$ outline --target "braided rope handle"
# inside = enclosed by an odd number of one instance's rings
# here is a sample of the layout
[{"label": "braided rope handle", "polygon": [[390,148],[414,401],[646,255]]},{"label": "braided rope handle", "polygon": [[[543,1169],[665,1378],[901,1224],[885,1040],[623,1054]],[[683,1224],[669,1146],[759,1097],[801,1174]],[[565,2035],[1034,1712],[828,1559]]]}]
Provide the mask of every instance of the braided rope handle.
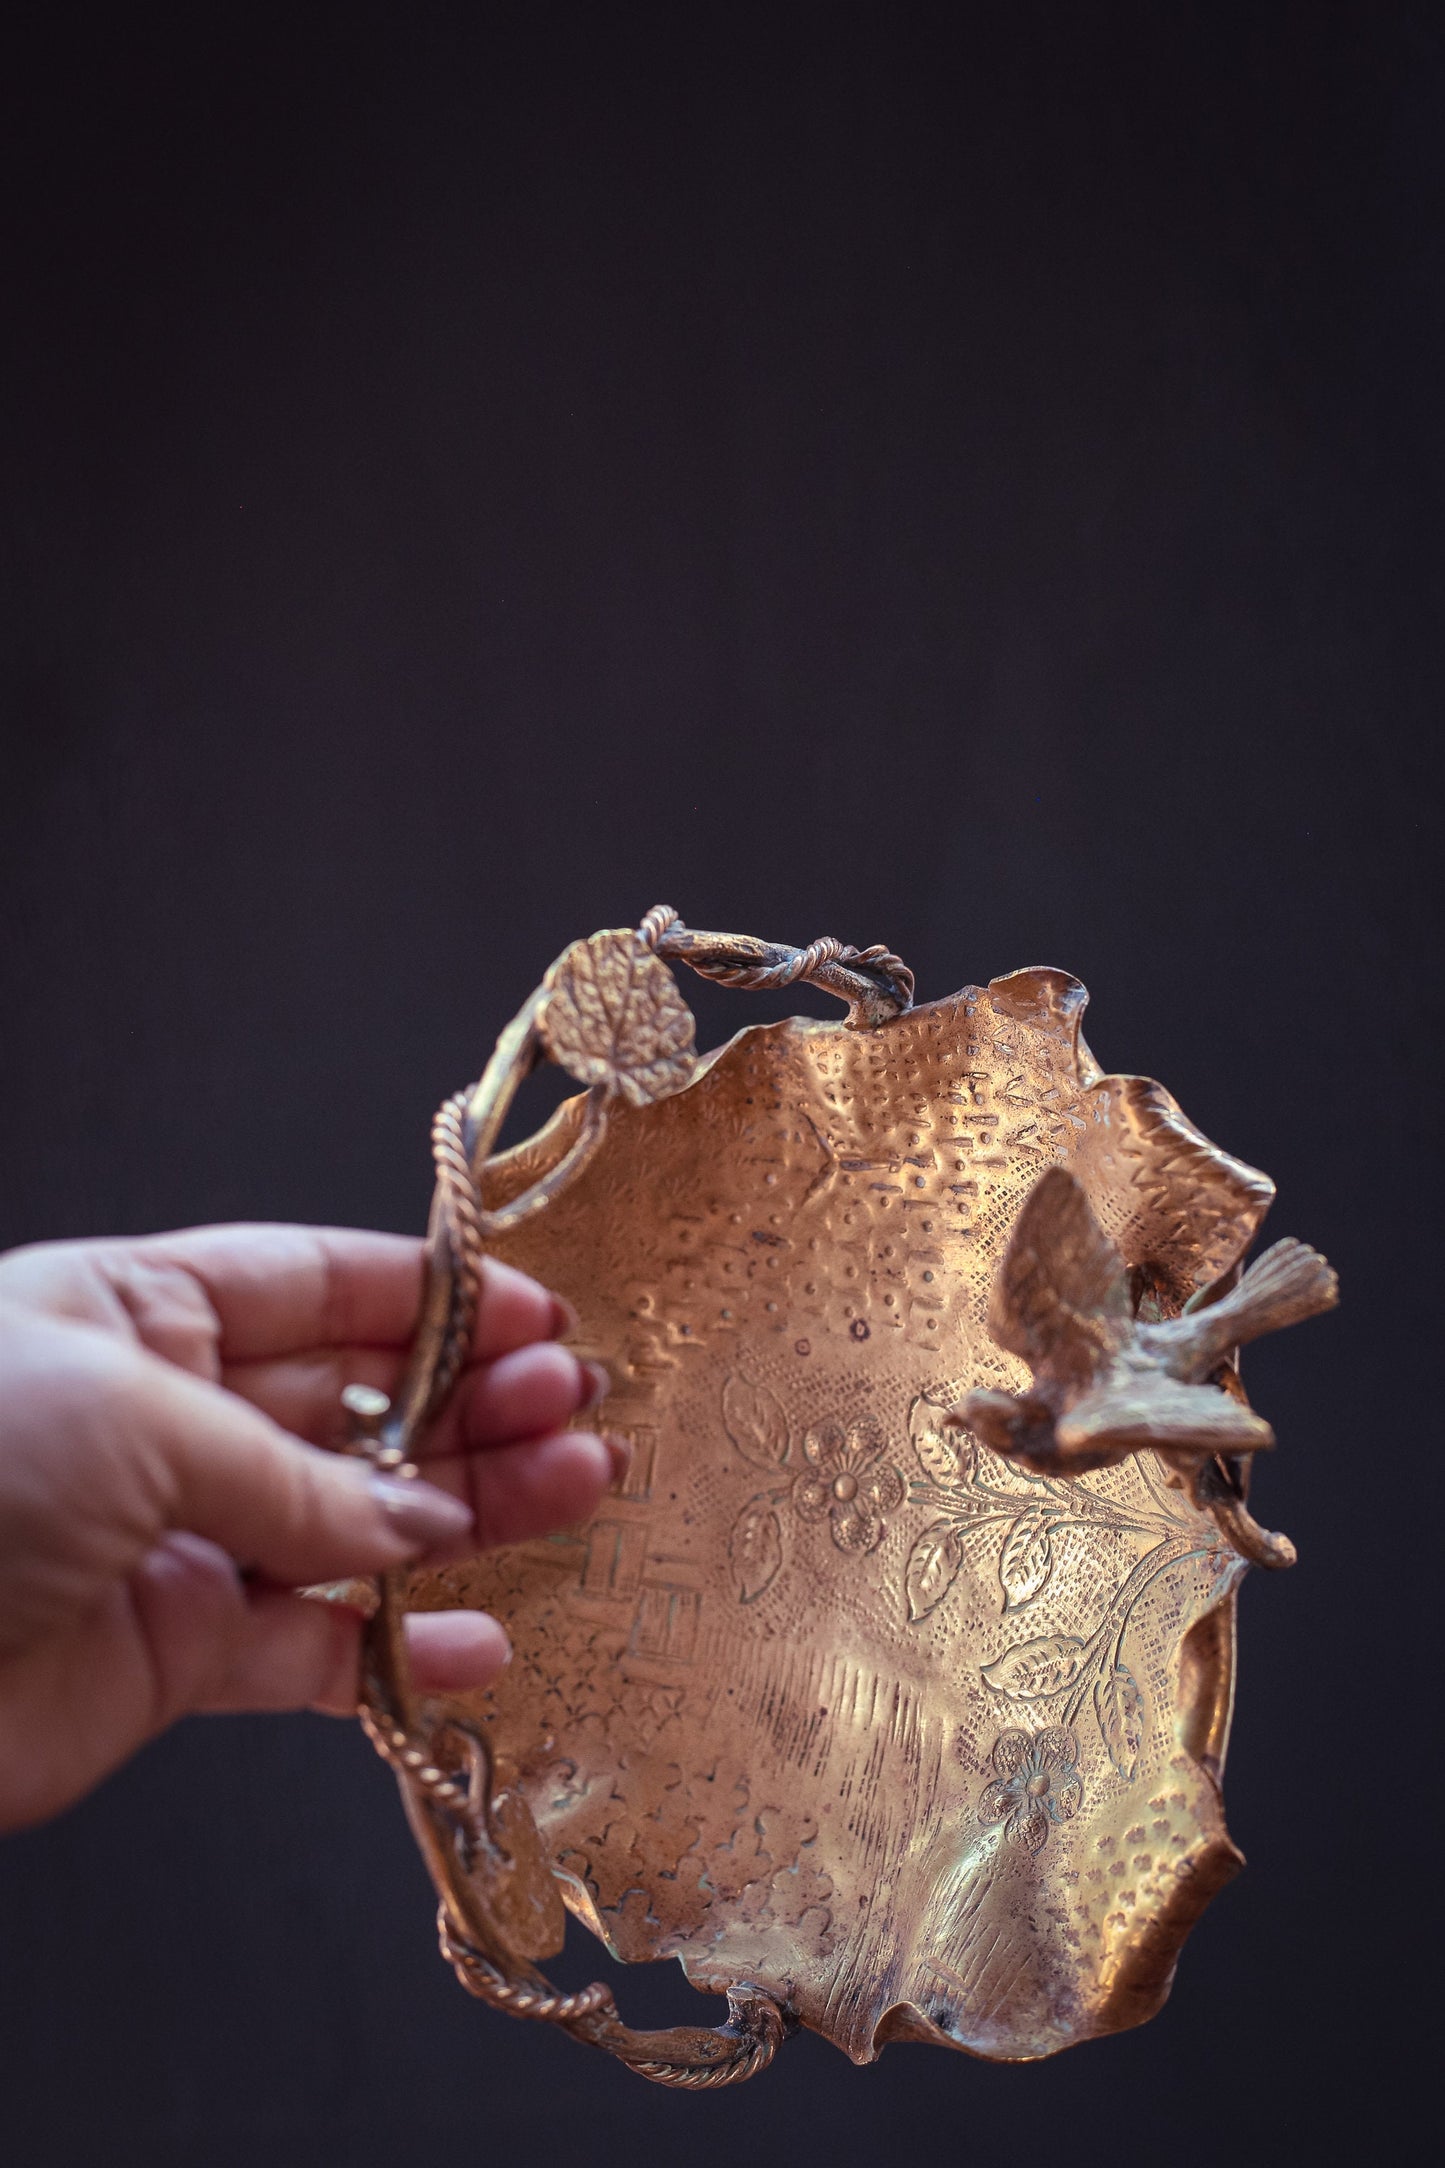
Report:
[{"label": "braided rope handle", "polygon": [[654,2082],[688,2090],[711,2089],[744,2081],[770,2065],[789,2030],[787,2020],[773,1999],[748,1982],[729,1991],[730,2017],[724,2026],[714,2029],[677,2028],[671,2032],[639,2034],[620,2023],[612,1990],[602,1982],[568,1994],[552,1988],[538,1975],[535,1980],[512,1978],[456,1929],[443,1903],[437,1917],[439,1948],[466,1991],[489,2006],[520,2018],[556,2024],[577,2037],[608,2048],[634,2072]]},{"label": "braided rope handle", "polygon": [[[772,1998],[748,1982],[730,1990],[728,2023],[715,2029],[680,2027],[662,2033],[639,2033],[622,2023],[611,1988],[601,1981],[571,1992],[556,1989],[536,1968],[501,1952],[491,1952],[460,1927],[452,1909],[464,1893],[452,1887],[442,1898],[436,1917],[440,1949],[463,1987],[475,1998],[508,2015],[556,2025],[589,2044],[603,2047],[651,2082],[687,2089],[710,2089],[743,2081],[768,2067],[791,2027],[787,2016]],[[484,1837],[491,1763],[482,1748],[483,1791],[448,1774],[432,1756],[439,1734],[425,1743],[401,1725],[380,1721],[364,1707],[361,1721],[369,1739],[446,1839],[446,1856],[453,1852],[458,1838],[473,1847]]]},{"label": "braided rope handle", "polygon": [[672,906],[658,905],[646,914],[637,930],[645,945],[669,961],[685,963],[702,977],[736,990],[782,990],[799,983],[813,984],[848,1003],[850,1027],[871,1028],[905,1012],[913,1004],[914,975],[898,957],[879,943],[862,950],[826,935],[799,949],[750,937],[699,932],[686,927]]},{"label": "braided rope handle", "polygon": [[611,1989],[601,1982],[569,1994],[525,1979],[512,1978],[475,1946],[454,1929],[444,1903],[438,1907],[437,1924],[440,1950],[468,1992],[491,2007],[522,2018],[568,2026],[602,2011],[615,2012],[615,2001]]},{"label": "braided rope handle", "polygon": [[439,1107],[433,1120],[431,1138],[438,1197],[445,1224],[452,1270],[451,1296],[445,1338],[427,1396],[433,1411],[445,1403],[466,1358],[482,1271],[483,1247],[483,1208],[466,1143],[465,1121],[470,1092],[455,1092]]},{"label": "braided rope handle", "polygon": [[[388,1575],[379,1582],[379,1602],[365,1634],[362,1726],[406,1792],[441,1901],[439,1929],[443,1953],[469,1994],[513,2015],[554,2024],[614,2054],[650,2081],[686,2089],[709,2089],[743,2081],[771,2063],[792,2022],[775,2000],[748,1982],[729,1989],[729,2020],[720,2028],[638,2034],[622,2023],[611,1990],[601,1982],[569,1995],[555,1988],[531,1965],[498,1944],[476,1876],[485,1876],[487,1860],[526,1881],[523,1863],[508,1858],[492,1823],[492,1760],[479,1736],[470,1783],[449,1772],[439,1745],[447,1724],[428,1728],[415,1701],[402,1636],[404,1576]],[[547,1202],[582,1166],[604,1134],[607,1091],[595,1084],[588,1094],[582,1129],[562,1161],[505,1211],[488,1211],[480,1179],[518,1085],[545,1048],[538,1029],[547,991],[541,987],[507,1028],[479,1085],[451,1095],[437,1111],[430,1131],[436,1178],[423,1313],[406,1380],[385,1425],[366,1388],[345,1395],[355,1417],[351,1445],[389,1467],[412,1471],[412,1441],[445,1403],[467,1359],[488,1233]],[[647,950],[730,989],[772,990],[810,983],[847,1002],[850,1028],[873,1029],[912,1006],[914,975],[881,944],[861,950],[827,936],[800,948],[688,929],[669,905],[649,910],[636,935]]]}]

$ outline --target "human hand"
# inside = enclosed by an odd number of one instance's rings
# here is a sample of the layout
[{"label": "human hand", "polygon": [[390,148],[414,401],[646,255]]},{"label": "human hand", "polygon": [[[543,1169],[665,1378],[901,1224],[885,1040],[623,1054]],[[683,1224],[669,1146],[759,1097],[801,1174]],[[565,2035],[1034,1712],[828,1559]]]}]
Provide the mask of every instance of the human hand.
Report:
[{"label": "human hand", "polygon": [[[375,1572],[441,1553],[524,1539],[586,1517],[620,1469],[621,1448],[563,1426],[598,1398],[606,1378],[552,1341],[568,1322],[562,1306],[535,1281],[490,1260],[485,1268],[469,1365],[422,1450],[427,1481],[375,1477],[364,1462],[314,1449],[342,1437],[341,1388],[355,1381],[393,1390],[415,1325],[421,1290],[421,1243],[404,1237],[344,1230],[236,1225],[139,1239],[35,1245],[0,1257],[0,1830],[28,1825],[64,1808],[175,1718],[192,1711],[319,1708],[349,1715],[356,1707],[361,1617],[349,1607],[299,1596],[299,1585]],[[485,1685],[510,1654],[502,1627],[483,1613],[453,1610],[408,1621],[416,1683],[433,1691]]]}]

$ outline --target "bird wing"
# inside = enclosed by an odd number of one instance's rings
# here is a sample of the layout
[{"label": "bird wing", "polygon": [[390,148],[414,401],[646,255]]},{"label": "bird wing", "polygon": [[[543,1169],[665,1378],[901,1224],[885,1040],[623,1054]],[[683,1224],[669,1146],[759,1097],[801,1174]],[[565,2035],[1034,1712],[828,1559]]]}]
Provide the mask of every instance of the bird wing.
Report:
[{"label": "bird wing", "polygon": [[1021,1207],[992,1290],[988,1328],[999,1345],[1029,1362],[1035,1372],[1075,1390],[1087,1388],[1102,1365],[1128,1339],[1132,1323],[1127,1276],[1120,1255],[1099,1228],[1080,1184],[1066,1169],[1054,1167],[1040,1178]]},{"label": "bird wing", "polygon": [[1183,1384],[1160,1373],[1116,1375],[1109,1383],[1083,1396],[1055,1425],[1059,1449],[1070,1459],[1092,1467],[1112,1465],[1131,1452],[1146,1448],[1210,1455],[1250,1453],[1272,1447],[1275,1437],[1269,1425],[1255,1412],[1216,1386]]},{"label": "bird wing", "polygon": [[1205,1375],[1231,1348],[1335,1306],[1339,1298],[1336,1273],[1316,1250],[1291,1237],[1274,1244],[1249,1266],[1236,1286],[1214,1302],[1143,1330],[1143,1345],[1162,1355],[1173,1374],[1197,1379]]}]

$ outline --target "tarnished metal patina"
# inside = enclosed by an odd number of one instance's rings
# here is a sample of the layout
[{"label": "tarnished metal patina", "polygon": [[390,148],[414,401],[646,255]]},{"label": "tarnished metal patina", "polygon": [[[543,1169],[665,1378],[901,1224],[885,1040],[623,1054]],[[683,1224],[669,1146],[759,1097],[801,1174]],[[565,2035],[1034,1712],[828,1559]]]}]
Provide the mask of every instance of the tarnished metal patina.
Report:
[{"label": "tarnished metal patina", "polygon": [[[1237,1344],[1334,1301],[1334,1276],[1312,1250],[1284,1242],[1239,1275],[1273,1191],[1267,1179],[1205,1141],[1159,1084],[1101,1073],[1079,1034],[1085,991],[1063,972],[1032,968],[918,1008],[898,958],[825,940],[804,951],[689,931],[661,910],[567,950],[508,1032],[482,1082],[441,1109],[428,1303],[407,1385],[372,1449],[401,1460],[456,1378],[483,1248],[540,1276],[577,1308],[576,1349],[611,1373],[604,1421],[632,1443],[631,1471],[585,1528],[386,1585],[370,1630],[365,1722],[394,1766],[439,1890],[444,1947],[471,1991],[519,2014],[553,2019],[662,2082],[709,2086],[753,2074],[801,2022],[864,2062],[901,2037],[1022,2059],[1142,2021],[1160,2005],[1186,1930],[1237,1865],[1219,1793],[1233,1685],[1235,1595],[1246,1564],[1288,1565],[1291,1546],[1256,1526],[1245,1506],[1247,1456],[1274,1441],[1238,1383]],[[641,2035],[624,2026],[604,1986],[565,1997],[536,1968],[561,1945],[564,1903],[624,1959],[677,1956],[696,1985],[730,1993],[726,2025]],[[507,1623],[516,1658],[493,1691],[418,1704],[404,1675],[401,1610],[483,1604]],[[667,960],[744,987],[810,980],[849,1002],[847,1022],[756,1026],[702,1059]],[[489,1156],[518,1080],[545,1052],[587,1087],[523,1148]]]}]

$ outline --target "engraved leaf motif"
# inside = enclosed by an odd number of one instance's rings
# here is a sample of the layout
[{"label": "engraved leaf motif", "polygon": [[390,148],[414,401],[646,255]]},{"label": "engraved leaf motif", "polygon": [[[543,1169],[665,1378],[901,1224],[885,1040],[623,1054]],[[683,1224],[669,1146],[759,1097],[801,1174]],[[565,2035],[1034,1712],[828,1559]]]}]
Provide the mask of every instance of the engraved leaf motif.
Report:
[{"label": "engraved leaf motif", "polygon": [[756,1495],[744,1506],[731,1531],[728,1548],[730,1565],[742,1602],[754,1601],[770,1585],[782,1562],[782,1537],[779,1519],[767,1493]]},{"label": "engraved leaf motif", "polygon": [[999,1559],[998,1571],[1005,1598],[1005,1613],[1017,1609],[1038,1594],[1050,1577],[1054,1564],[1050,1531],[1054,1516],[1043,1505],[1034,1505],[1021,1514],[1008,1530]]},{"label": "engraved leaf motif", "polygon": [[909,1434],[919,1460],[927,1475],[942,1486],[957,1484],[962,1472],[958,1436],[942,1428],[946,1406],[924,1394],[918,1394],[913,1401],[909,1413]]},{"label": "engraved leaf motif", "polygon": [[926,1528],[912,1546],[905,1573],[905,1588],[910,1623],[915,1623],[929,1614],[949,1591],[961,1565],[964,1553],[962,1532],[955,1522],[940,1519]]},{"label": "engraved leaf motif", "polygon": [[981,1678],[993,1690],[1019,1700],[1044,1699],[1072,1684],[1078,1673],[1084,1643],[1078,1636],[1052,1635],[1014,1645],[990,1666],[981,1667]]},{"label": "engraved leaf motif", "polygon": [[759,1468],[772,1469],[782,1464],[788,1452],[788,1423],[782,1406],[768,1387],[754,1384],[735,1372],[726,1379],[722,1395],[723,1420],[728,1436],[743,1458]]},{"label": "engraved leaf motif", "polygon": [[572,944],[551,967],[544,982],[547,997],[538,1015],[538,1029],[553,1059],[585,1085],[602,1085],[640,1107],[680,1089],[690,1081],[695,1061],[694,1020],[668,969],[632,931],[606,931]]},{"label": "engraved leaf motif", "polygon": [[1095,1687],[1094,1704],[1101,1735],[1114,1767],[1125,1780],[1132,1780],[1136,1773],[1143,1739],[1143,1694],[1131,1671],[1123,1663],[1101,1673]]}]

